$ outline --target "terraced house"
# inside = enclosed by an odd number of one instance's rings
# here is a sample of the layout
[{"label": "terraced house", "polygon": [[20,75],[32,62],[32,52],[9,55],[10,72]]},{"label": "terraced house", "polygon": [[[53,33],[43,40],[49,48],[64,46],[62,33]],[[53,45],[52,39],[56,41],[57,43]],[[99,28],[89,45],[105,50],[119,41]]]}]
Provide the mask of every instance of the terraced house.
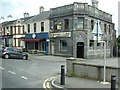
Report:
[{"label": "terraced house", "polygon": [[15,20],[3,22],[1,25],[3,26],[1,27],[2,35],[3,45],[9,47],[16,47],[22,49],[24,46],[24,42],[20,40],[23,36],[24,37],[26,32],[25,31],[25,24],[26,26],[25,21],[26,21],[32,17],[27,16],[29,17],[26,17]]},{"label": "terraced house", "polygon": [[116,37],[116,32],[114,29],[114,24],[112,21],[112,15],[99,9],[98,8],[98,2],[96,1],[97,2],[92,2],[92,5],[88,5],[88,3],[83,3],[75,2],[72,4],[67,5],[50,9],[51,12],[50,17],[50,34],[51,54],[56,55],[66,56],[70,56],[80,58],[98,58],[103,57],[103,48],[104,44],[100,42],[98,42],[98,40],[105,41],[106,43],[106,53],[107,57],[111,57],[113,56],[113,52],[114,40]]},{"label": "terraced house", "polygon": [[49,26],[49,17],[50,11],[45,11],[41,10],[42,9],[44,8],[42,6],[40,10],[40,13],[37,15],[36,15],[27,21],[26,22],[26,33],[24,38],[22,39],[21,40],[25,42],[25,45],[26,51],[31,51],[31,50],[35,51],[34,50],[38,51],[42,53],[48,54],[49,52],[49,43],[48,45],[49,41],[48,43],[49,39],[49,29],[50,31]]},{"label": "terraced house", "polygon": [[32,16],[29,16],[29,13],[24,13],[24,18],[21,18],[16,20],[3,22],[1,25],[2,25],[1,29],[3,33],[2,32],[3,44],[6,46],[12,47],[10,46],[16,47],[21,49],[25,49],[27,51],[33,51],[35,50],[41,52],[45,54],[49,54],[49,29],[50,31],[49,26],[49,17],[50,11],[44,11],[44,7],[41,6],[40,9],[40,13],[36,15]]}]

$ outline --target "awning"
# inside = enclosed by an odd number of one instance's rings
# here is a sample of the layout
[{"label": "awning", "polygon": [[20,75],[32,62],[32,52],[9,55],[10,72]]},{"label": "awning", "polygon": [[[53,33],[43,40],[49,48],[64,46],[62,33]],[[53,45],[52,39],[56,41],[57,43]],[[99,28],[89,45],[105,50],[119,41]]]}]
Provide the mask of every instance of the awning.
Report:
[{"label": "awning", "polygon": [[46,40],[43,38],[36,38],[32,39],[20,39],[20,40],[28,42],[36,42],[42,40]]}]

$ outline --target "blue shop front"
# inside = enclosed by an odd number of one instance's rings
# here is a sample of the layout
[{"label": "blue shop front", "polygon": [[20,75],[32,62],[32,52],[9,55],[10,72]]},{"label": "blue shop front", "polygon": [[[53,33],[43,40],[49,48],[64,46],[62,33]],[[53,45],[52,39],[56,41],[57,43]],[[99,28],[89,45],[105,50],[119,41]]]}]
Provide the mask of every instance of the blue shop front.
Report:
[{"label": "blue shop front", "polygon": [[30,34],[26,34],[24,39],[21,40],[25,41],[25,47],[26,51],[32,50],[36,50],[41,51],[46,53],[44,54],[48,54],[48,49],[49,45],[48,47],[48,41],[49,37],[48,32],[44,32],[42,33],[38,33]]}]

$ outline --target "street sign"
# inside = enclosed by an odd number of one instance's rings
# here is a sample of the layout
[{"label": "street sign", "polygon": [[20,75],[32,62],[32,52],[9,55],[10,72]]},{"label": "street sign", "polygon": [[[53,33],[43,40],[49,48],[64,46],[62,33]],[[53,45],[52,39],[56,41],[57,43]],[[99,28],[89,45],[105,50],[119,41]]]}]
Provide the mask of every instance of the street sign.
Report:
[{"label": "street sign", "polygon": [[93,36],[93,40],[97,40],[98,42],[102,40],[101,38],[103,33],[102,33],[100,25],[100,21],[98,20],[97,20],[94,25],[93,31],[92,32]]}]

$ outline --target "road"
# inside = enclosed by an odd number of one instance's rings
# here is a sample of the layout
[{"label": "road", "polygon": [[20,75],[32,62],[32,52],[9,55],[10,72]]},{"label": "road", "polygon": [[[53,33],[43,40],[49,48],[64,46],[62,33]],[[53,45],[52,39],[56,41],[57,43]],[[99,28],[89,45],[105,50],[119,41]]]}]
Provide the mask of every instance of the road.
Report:
[{"label": "road", "polygon": [[33,56],[31,56],[30,55],[29,60],[13,59],[0,59],[0,61],[3,61],[0,64],[1,65],[0,68],[0,73],[3,73],[1,74],[0,75],[1,79],[2,77],[2,82],[0,84],[2,83],[2,88],[43,88],[43,84],[44,80],[55,75],[58,75],[60,72],[60,68],[61,64],[64,65],[65,63],[65,61],[61,60],[63,61],[55,61],[49,60],[51,58],[47,58],[49,59],[47,60],[43,60],[38,57],[37,58]]}]

